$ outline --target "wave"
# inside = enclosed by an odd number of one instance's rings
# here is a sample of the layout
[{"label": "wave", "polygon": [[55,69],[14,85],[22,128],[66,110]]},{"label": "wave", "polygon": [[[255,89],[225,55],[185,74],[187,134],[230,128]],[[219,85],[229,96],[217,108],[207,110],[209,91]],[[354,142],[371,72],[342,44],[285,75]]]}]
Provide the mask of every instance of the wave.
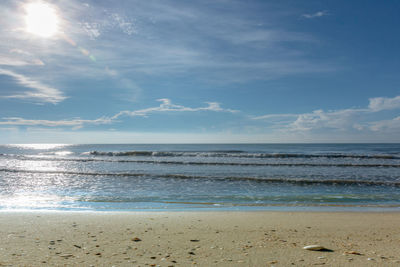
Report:
[{"label": "wave", "polygon": [[132,151],[112,152],[96,151],[84,152],[83,155],[101,156],[120,157],[127,156],[138,157],[142,156],[153,157],[228,157],[251,158],[343,158],[366,159],[400,159],[400,156],[387,154],[362,155],[362,154],[300,154],[294,153],[248,153],[243,151],[237,150],[232,151],[194,151],[189,152],[183,151]]},{"label": "wave", "polygon": [[107,202],[116,203],[139,202],[153,202],[166,203],[199,204],[242,204],[246,203],[246,205],[251,203],[255,205],[259,204],[286,203],[305,203],[314,202],[323,204],[324,203],[345,203],[354,202],[389,201],[398,201],[399,195],[362,194],[344,194],[318,195],[312,194],[310,195],[299,195],[277,196],[260,196],[238,195],[220,195],[212,196],[206,195],[190,196],[191,201],[184,201],[181,195],[155,196],[106,196],[98,195],[81,197],[76,199],[76,201],[89,202]]},{"label": "wave", "polygon": [[55,161],[90,162],[100,162],[123,163],[155,164],[178,165],[195,165],[218,166],[251,166],[292,167],[349,167],[382,168],[400,168],[400,164],[371,164],[349,163],[260,163],[238,162],[207,162],[185,161],[173,161],[151,160],[132,160],[126,159],[120,160],[110,159],[88,158],[60,158],[58,157],[54,158],[50,157],[34,156],[15,156],[20,160],[45,161]]},{"label": "wave", "polygon": [[202,176],[178,174],[163,174],[133,173],[114,173],[92,172],[84,172],[62,171],[30,170],[12,169],[2,168],[0,172],[19,173],[55,174],[86,176],[111,176],[134,177],[163,178],[189,180],[194,180],[233,181],[231,182],[239,181],[243,181],[261,183],[289,184],[302,185],[324,185],[347,186],[355,185],[366,186],[387,186],[400,187],[400,181],[383,181],[361,180],[330,179],[298,179],[280,178],[258,177],[224,176],[220,177],[212,176]]}]

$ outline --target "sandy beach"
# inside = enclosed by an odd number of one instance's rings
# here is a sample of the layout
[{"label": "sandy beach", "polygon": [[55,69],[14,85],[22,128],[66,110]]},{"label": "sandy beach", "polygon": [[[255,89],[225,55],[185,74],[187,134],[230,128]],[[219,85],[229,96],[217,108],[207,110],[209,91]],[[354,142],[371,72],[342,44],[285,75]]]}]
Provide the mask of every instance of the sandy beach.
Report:
[{"label": "sandy beach", "polygon": [[[338,266],[400,266],[400,213],[290,212],[154,212],[108,213],[74,212],[1,212],[0,217],[0,266],[186,266],[308,266],[315,265]],[[319,244],[333,251],[309,251],[302,249],[305,245]]]}]

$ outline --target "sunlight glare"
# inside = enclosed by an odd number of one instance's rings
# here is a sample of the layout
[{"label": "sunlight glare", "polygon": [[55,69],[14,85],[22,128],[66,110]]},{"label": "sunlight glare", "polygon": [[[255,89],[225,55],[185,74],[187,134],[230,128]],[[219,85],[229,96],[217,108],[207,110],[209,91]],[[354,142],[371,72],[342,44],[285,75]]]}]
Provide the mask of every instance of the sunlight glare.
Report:
[{"label": "sunlight glare", "polygon": [[57,149],[69,146],[70,145],[64,144],[11,144],[7,145],[10,147],[14,147],[22,149],[31,149],[44,150]]},{"label": "sunlight glare", "polygon": [[58,17],[54,8],[44,3],[31,3],[26,5],[25,9],[26,11],[26,15],[25,19],[26,23],[26,28],[27,32],[46,38],[54,36],[58,31]]}]

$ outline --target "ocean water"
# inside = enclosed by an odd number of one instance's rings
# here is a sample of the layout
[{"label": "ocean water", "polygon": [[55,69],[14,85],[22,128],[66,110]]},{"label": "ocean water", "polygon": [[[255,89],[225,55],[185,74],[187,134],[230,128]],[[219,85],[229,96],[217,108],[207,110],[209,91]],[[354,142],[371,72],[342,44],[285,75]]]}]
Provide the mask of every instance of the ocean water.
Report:
[{"label": "ocean water", "polygon": [[130,144],[102,145],[65,145],[59,144],[33,145],[0,145],[0,210],[72,210],[119,211],[164,210],[311,210],[315,209],[330,210],[345,209],[356,210],[400,210],[400,144],[251,144],[165,145],[136,145]]}]

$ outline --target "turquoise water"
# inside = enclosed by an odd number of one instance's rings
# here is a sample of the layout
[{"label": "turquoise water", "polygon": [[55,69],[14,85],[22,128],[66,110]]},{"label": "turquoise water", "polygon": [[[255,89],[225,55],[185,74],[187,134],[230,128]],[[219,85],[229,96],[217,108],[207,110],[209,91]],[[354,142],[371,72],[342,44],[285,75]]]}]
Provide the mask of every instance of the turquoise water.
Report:
[{"label": "turquoise water", "polygon": [[115,145],[0,145],[0,210],[93,210],[97,211],[166,210],[261,210],[265,209],[282,210],[305,210],[313,209],[336,210],[340,209],[361,210],[367,209],[384,210],[398,210],[400,206],[400,144],[321,144],[187,145],[136,145],[119,144]]}]

